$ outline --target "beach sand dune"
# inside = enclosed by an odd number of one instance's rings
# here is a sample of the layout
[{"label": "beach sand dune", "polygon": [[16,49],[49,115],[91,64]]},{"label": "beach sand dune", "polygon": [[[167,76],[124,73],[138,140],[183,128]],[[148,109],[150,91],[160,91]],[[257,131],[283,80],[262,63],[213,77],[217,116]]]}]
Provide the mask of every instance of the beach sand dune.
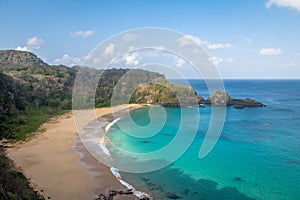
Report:
[{"label": "beach sand dune", "polygon": [[[40,127],[45,131],[37,134],[33,139],[28,142],[22,144],[18,144],[8,150],[8,155],[13,159],[16,166],[20,168],[25,175],[30,179],[31,185],[46,198],[50,197],[51,199],[62,200],[70,199],[75,200],[94,199],[100,193],[104,193],[104,190],[109,187],[120,188],[125,188],[115,178],[111,173],[109,168],[101,164],[89,154],[79,140],[72,111],[61,116],[52,119]],[[94,119],[112,113],[112,108],[101,108],[95,110],[95,116],[91,118],[87,114],[87,118],[81,117],[81,126],[88,123]],[[129,105],[122,105],[114,108],[114,112],[141,107],[143,105],[131,104]],[[82,117],[86,111],[75,111],[80,113]],[[84,127],[76,127],[80,129]]]}]

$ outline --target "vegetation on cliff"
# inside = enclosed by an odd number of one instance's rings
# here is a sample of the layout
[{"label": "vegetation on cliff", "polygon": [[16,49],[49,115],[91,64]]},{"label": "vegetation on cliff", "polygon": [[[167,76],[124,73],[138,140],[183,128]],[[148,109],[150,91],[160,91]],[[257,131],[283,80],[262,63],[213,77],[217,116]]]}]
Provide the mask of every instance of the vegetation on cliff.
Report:
[{"label": "vegetation on cliff", "polygon": [[34,54],[30,52],[25,51],[7,50],[0,50],[0,65],[5,65],[24,66],[46,66],[49,64],[46,64],[43,60],[39,58]]},{"label": "vegetation on cliff", "polygon": [[[7,51],[0,51],[0,139],[4,139],[12,141],[22,140],[29,136],[27,135],[34,131],[43,123],[48,119],[65,111],[71,109],[72,101],[72,92],[75,79],[80,67],[69,67],[61,65],[57,66],[51,66],[45,63],[32,53],[9,50]],[[0,146],[0,199],[44,199],[38,193],[32,190],[29,186],[28,181],[23,174],[13,169],[12,161],[5,156],[3,146]],[[94,74],[102,74],[96,90],[96,96],[94,100],[97,107],[110,105],[110,99],[115,87],[120,79],[129,72],[129,69],[110,69],[105,71],[93,69]],[[143,70],[130,70],[133,77],[123,85],[120,95],[124,93],[128,95],[127,92],[128,88],[132,88],[136,82],[150,82],[153,80],[165,80],[164,76],[160,74]]]},{"label": "vegetation on cliff", "polygon": [[[82,105],[83,110],[86,102],[94,102],[96,107],[107,106],[111,105],[111,98],[115,104],[128,103],[146,103],[159,104],[165,106],[179,106],[192,105],[196,106],[200,103],[216,105],[230,105],[234,104],[236,108],[243,108],[246,106],[262,106],[263,104],[251,99],[233,99],[226,93],[218,91],[205,101],[200,95],[199,97],[193,88],[172,83],[161,74],[139,69],[117,69],[99,70],[92,68],[69,67],[61,65],[57,66],[50,66],[35,55],[29,52],[16,51],[12,50],[0,50],[0,140],[3,139],[14,141],[23,140],[32,132],[48,119],[56,115],[61,114],[72,108],[72,93],[77,73],[83,73],[82,80],[85,83],[90,83],[90,79],[97,80],[98,84],[94,90],[96,96],[86,98],[83,94],[77,101],[78,105]],[[12,169],[11,161],[2,153],[3,149],[0,145],[0,199],[41,199],[41,197],[29,187],[28,182],[22,174]],[[85,91],[85,87],[75,89],[81,91]],[[99,75],[100,79],[96,79]]]},{"label": "vegetation on cliff", "polygon": [[[86,73],[83,77],[86,81],[96,76],[100,76],[94,100],[96,107],[108,106],[111,104],[110,100],[112,97],[117,100],[113,103],[122,103],[126,102],[135,103],[146,103],[148,98],[150,103],[163,102],[177,102],[174,93],[164,86],[172,88],[177,94],[177,96],[186,96],[190,93],[195,95],[195,91],[191,88],[169,83],[162,74],[139,69],[117,69],[99,70],[91,68],[69,67],[61,65],[57,66],[51,66],[45,63],[33,54],[28,52],[10,51],[1,51],[0,60],[5,60],[4,64],[0,64],[0,139],[6,138],[7,139],[18,140],[26,138],[27,134],[35,130],[44,122],[49,118],[55,115],[60,114],[67,110],[71,109],[72,103],[72,91],[77,72]],[[143,83],[150,83],[152,82],[162,84],[154,85],[150,84],[146,87],[145,86],[138,87]],[[83,105],[88,100],[83,97],[79,103]],[[134,88],[140,88],[134,93]],[[12,59],[7,59],[7,57],[12,57]],[[76,89],[83,90],[81,87]],[[30,66],[33,63],[37,64]]]},{"label": "vegetation on cliff", "polygon": [[168,81],[164,81],[162,82],[146,84],[141,85],[136,89],[131,98],[131,102],[142,103],[160,104],[164,105],[169,104],[175,105],[176,104],[192,105],[194,103],[193,102],[197,104],[198,103],[197,99],[197,95],[196,91],[192,88],[188,86],[184,86],[177,84],[172,83]]}]

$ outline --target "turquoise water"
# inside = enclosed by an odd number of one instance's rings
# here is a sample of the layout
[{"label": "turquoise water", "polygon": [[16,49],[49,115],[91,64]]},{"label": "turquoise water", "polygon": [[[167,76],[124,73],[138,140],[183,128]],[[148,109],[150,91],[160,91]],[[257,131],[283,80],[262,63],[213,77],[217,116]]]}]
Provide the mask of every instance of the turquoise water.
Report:
[{"label": "turquoise water", "polygon": [[[156,199],[168,199],[168,193],[176,194],[181,199],[193,200],[212,199],[300,199],[300,130],[300,81],[293,80],[287,81],[257,81],[249,80],[247,81],[225,81],[226,90],[233,97],[242,98],[251,97],[268,105],[263,108],[248,108],[240,110],[228,106],[225,124],[221,136],[216,145],[209,155],[202,159],[198,157],[200,147],[208,127],[211,115],[211,107],[207,106],[199,111],[194,108],[183,108],[184,112],[178,108],[166,108],[167,119],[164,127],[154,136],[147,138],[141,138],[133,137],[123,132],[116,123],[107,135],[112,143],[109,147],[113,157],[124,163],[130,159],[117,151],[114,145],[131,152],[141,153],[156,151],[170,143],[175,137],[180,124],[182,112],[185,117],[192,119],[200,116],[200,120],[196,135],[191,146],[177,161],[166,167],[157,171],[146,173],[122,173],[122,177],[138,189],[149,193]],[[144,126],[150,123],[149,108],[141,108],[122,118],[119,122],[122,126],[130,126],[129,117],[131,116],[135,123]],[[191,80],[192,86],[205,97],[209,95],[203,82],[199,80]],[[155,121],[142,132],[132,129],[133,134],[142,136],[157,130],[156,123],[159,124],[160,120]],[[187,135],[193,132],[189,124],[184,124],[183,129]],[[137,161],[139,165],[143,161]],[[179,149],[174,148],[173,152]]]}]

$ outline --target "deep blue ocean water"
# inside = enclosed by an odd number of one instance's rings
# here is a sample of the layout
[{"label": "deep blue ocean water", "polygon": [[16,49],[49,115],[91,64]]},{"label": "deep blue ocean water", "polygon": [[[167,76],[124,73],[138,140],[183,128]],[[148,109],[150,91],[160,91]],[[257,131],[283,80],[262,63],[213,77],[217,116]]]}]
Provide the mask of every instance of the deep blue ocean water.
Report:
[{"label": "deep blue ocean water", "polygon": [[[260,200],[287,199],[300,200],[300,80],[224,80],[225,88],[231,97],[238,98],[244,98],[249,97],[257,100],[267,105],[267,107],[238,109],[228,107],[224,127],[221,136],[213,150],[203,160],[198,157],[199,150],[208,127],[211,115],[211,107],[200,108],[200,113],[195,112],[194,108],[185,108],[186,117],[196,118],[200,114],[200,123],[195,137],[192,144],[184,154],[177,161],[166,167],[157,171],[146,173],[122,173],[122,177],[138,189],[150,194],[156,199],[168,199],[168,193],[176,194],[180,199],[195,200],[210,199],[214,200],[221,199],[262,199]],[[109,146],[112,156],[125,163],[129,159],[115,150],[113,144],[125,150],[133,152],[150,152],[162,148],[175,138],[180,122],[180,116],[182,112],[179,108],[166,108],[167,118],[165,125],[155,136],[148,138],[138,138],[127,135],[115,124],[107,135],[113,145]],[[137,124],[146,125],[150,122],[149,113],[149,108],[143,108],[131,112],[130,116]],[[199,94],[207,98],[209,94],[204,82],[200,80],[190,80],[190,84],[196,89]],[[156,129],[155,125],[147,127],[145,132],[133,133],[142,135]],[[126,126],[129,115],[122,118],[119,122]],[[184,125],[184,130],[187,135],[191,132],[188,125]],[[179,80],[173,80],[173,82],[184,83]]]}]

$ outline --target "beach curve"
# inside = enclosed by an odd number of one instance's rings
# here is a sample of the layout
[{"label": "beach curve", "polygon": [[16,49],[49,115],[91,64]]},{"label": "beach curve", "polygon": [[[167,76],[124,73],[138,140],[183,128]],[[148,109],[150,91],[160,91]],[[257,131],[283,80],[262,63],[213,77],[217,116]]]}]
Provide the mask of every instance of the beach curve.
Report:
[{"label": "beach curve", "polygon": [[[83,144],[78,140],[78,136],[72,113],[69,112],[60,116],[51,119],[40,127],[46,131],[36,135],[36,137],[25,143],[17,144],[7,150],[8,155],[27,177],[30,181],[31,185],[46,198],[57,199],[71,199],[76,200],[91,199],[95,199],[100,193],[104,193],[105,189],[110,188],[125,188],[115,177],[111,172],[110,168],[100,163],[85,149]],[[118,112],[130,109],[136,109],[145,106],[138,104],[125,104],[113,108],[113,112]],[[108,107],[95,109],[95,117],[98,118],[112,113],[112,108]],[[87,124],[92,120],[88,118],[85,123]],[[84,113],[86,111],[75,111]]]}]

